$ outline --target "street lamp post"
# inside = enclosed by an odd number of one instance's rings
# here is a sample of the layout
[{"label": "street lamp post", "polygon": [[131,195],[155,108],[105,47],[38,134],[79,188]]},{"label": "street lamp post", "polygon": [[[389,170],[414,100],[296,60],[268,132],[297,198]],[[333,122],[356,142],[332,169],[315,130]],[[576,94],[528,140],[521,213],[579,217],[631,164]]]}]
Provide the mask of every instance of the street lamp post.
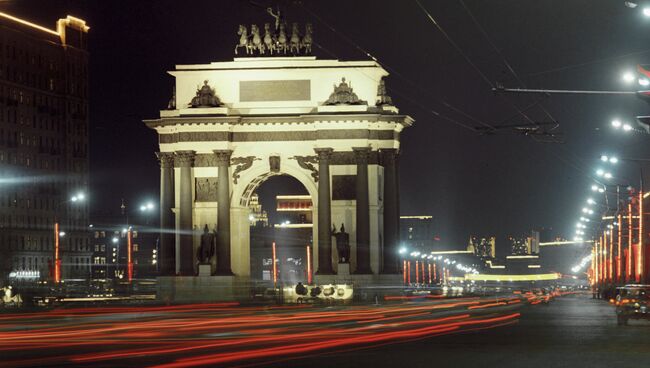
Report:
[{"label": "street lamp post", "polygon": [[54,270],[53,274],[55,283],[58,284],[61,282],[62,276],[62,264],[61,255],[62,251],[61,246],[60,237],[66,234],[60,230],[59,218],[58,213],[61,205],[71,202],[81,202],[85,200],[85,193],[79,193],[71,197],[69,200],[60,202],[55,206],[54,225],[54,263],[53,261]]}]

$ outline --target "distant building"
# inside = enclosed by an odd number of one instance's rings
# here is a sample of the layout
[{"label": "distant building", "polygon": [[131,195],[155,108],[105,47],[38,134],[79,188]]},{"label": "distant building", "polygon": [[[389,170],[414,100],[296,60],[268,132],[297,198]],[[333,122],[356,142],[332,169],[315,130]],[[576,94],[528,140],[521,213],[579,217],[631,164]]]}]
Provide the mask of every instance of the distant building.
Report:
[{"label": "distant building", "polygon": [[249,220],[251,226],[256,226],[269,227],[269,222],[268,215],[266,211],[262,209],[262,205],[259,201],[259,197],[257,193],[253,193],[250,200],[249,207],[250,211]]},{"label": "distant building", "polygon": [[495,237],[484,238],[470,237],[470,238],[467,250],[472,252],[478,257],[484,260],[489,259],[494,259],[496,256],[496,241]]},{"label": "distant building", "polygon": [[272,281],[272,245],[275,241],[277,252],[279,279],[286,282],[295,282],[299,281],[306,282],[306,247],[313,244],[312,233],[313,224],[312,219],[313,206],[310,195],[276,195],[276,204],[277,218],[272,227],[251,226],[251,275],[254,280]]},{"label": "distant building", "polygon": [[432,216],[400,216],[400,239],[401,245],[411,250],[428,251],[434,250],[434,239],[435,241],[433,220]]},{"label": "distant building", "polygon": [[50,29],[4,13],[0,13],[0,177],[11,179],[3,184],[0,193],[0,278],[46,279],[53,274],[54,252],[54,220],[60,224],[61,243],[62,279],[89,278],[92,254],[88,237],[88,206],[84,203],[68,201],[72,193],[85,192],[88,184],[88,73],[87,28],[85,21],[70,16],[57,20],[56,29]]}]

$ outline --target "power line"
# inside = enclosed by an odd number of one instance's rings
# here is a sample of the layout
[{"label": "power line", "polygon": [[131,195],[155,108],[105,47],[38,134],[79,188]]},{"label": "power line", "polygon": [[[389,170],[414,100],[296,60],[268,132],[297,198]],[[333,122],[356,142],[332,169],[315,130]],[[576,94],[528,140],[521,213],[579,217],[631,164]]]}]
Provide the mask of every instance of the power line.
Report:
[{"label": "power line", "polygon": [[[516,72],[506,58],[501,52],[491,39],[485,30],[478,21],[469,8],[468,8],[463,0],[458,0],[463,7],[475,25],[482,34],[492,48],[501,59],[507,68],[519,83],[522,87],[526,88],[526,85]],[[548,118],[557,123],[557,121],[541,104],[540,107],[544,112]],[[514,102],[510,102],[520,114],[526,118],[528,118],[516,105]]]},{"label": "power line", "polygon": [[[407,78],[398,71],[385,63],[381,62],[373,55],[349,37],[342,33],[332,26],[322,18],[303,5],[301,4],[302,8],[318,21],[324,25],[332,32],[336,34],[350,44],[356,49],[400,78],[415,87],[422,90],[422,88]],[[471,126],[460,122],[437,111],[425,106],[419,102],[394,88],[389,89],[403,98],[419,107],[425,111],[445,120],[469,130],[474,131],[476,130]],[[470,116],[470,115],[442,100],[441,103],[447,107],[455,111],[460,113],[464,116],[483,125],[490,127],[490,125]],[[315,45],[333,57],[338,58],[335,54],[321,45],[314,42]]]}]

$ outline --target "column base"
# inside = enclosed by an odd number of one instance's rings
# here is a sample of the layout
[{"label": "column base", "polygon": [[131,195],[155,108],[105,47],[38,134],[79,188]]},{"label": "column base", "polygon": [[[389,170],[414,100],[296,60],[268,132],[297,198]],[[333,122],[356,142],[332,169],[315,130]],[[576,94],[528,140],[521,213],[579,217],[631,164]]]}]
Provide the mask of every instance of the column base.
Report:
[{"label": "column base", "polygon": [[244,301],[250,298],[250,285],[246,279],[237,278],[233,276],[178,276],[174,277],[157,277],[157,300],[162,302],[171,303],[191,303],[229,301]]}]

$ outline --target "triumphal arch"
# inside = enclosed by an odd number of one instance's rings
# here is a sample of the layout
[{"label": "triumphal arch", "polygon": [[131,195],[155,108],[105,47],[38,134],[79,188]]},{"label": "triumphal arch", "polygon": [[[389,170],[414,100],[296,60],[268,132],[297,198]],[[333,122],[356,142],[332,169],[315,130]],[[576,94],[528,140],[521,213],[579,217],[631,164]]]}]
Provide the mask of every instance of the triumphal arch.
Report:
[{"label": "triumphal arch", "polygon": [[[399,113],[386,92],[384,78],[389,75],[376,61],[353,61],[323,60],[297,53],[274,53],[250,53],[244,57],[206,64],[178,65],[169,74],[175,78],[175,92],[166,110],[160,111],[160,118],[145,121],[146,125],[157,132],[159,140],[161,233],[160,244],[160,287],[171,289],[175,297],[215,285],[226,286],[245,283],[250,274],[249,201],[256,188],[273,175],[290,175],[302,183],[312,198],[313,224],[313,267],[316,281],[336,278],[340,267],[332,238],[332,226],[344,224],[350,236],[349,280],[361,280],[368,283],[398,272],[399,212],[398,167],[401,131],[414,122],[410,117]],[[214,255],[205,252],[206,259],[196,260],[208,228],[216,234]]]}]

